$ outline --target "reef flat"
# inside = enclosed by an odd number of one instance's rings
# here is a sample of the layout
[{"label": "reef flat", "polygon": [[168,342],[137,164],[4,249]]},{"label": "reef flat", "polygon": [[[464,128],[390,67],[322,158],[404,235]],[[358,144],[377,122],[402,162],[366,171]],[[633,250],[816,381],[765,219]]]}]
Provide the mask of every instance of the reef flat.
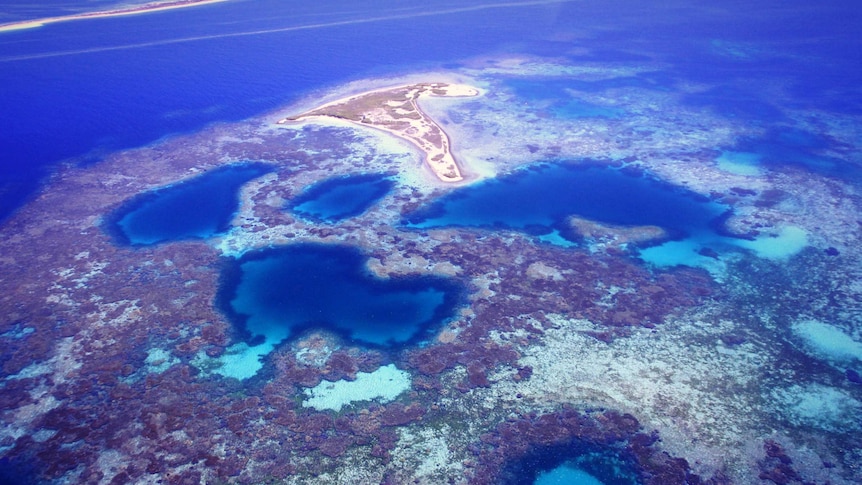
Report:
[{"label": "reef flat", "polygon": [[470,97],[479,95],[479,90],[467,85],[444,83],[419,83],[406,86],[376,90],[329,103],[299,115],[278,120],[278,124],[320,117],[328,117],[347,120],[351,122],[383,130],[408,141],[424,151],[426,164],[442,182],[457,182],[463,180],[458,164],[452,155],[449,138],[443,129],[419,107],[418,102],[420,98],[427,96],[458,97]]},{"label": "reef flat", "polygon": [[[862,405],[858,308],[862,305],[859,197],[853,181],[799,161],[777,170],[775,160],[751,170],[728,170],[728,154],[767,146],[775,125],[752,123],[691,103],[705,86],[679,86],[672,91],[649,88],[655,66],[578,67],[539,57],[479,59],[450,72],[422,73],[423,79],[461,79],[487,95],[428,99],[421,112],[458,145],[459,161],[485,180],[469,186],[422,180],[424,157],[359,119],[340,124],[314,122],[367,101],[369,113],[395,96],[403,104],[435,84],[402,79],[367,79],[366,95],[323,109],[327,114],[274,126],[275,115],[215,126],[139,148],[112,153],[97,165],[64,167],[41,193],[0,227],[0,330],[2,374],[0,452],[7,464],[33,464],[39,482],[146,483],[168,476],[191,483],[512,483],[568,468],[606,483],[679,484],[859,483],[862,460],[858,415]],[[231,221],[188,238],[168,238],[137,246],[117,243],[104,222],[129,204],[244,163],[265,165],[229,187]],[[582,210],[569,202],[590,188],[568,183],[573,192],[538,202],[563,210],[520,226],[501,219],[492,202],[510,195],[525,173],[539,176],[565,173],[619,183],[605,198],[646,187],[668,200],[644,221]],[[862,166],[857,129],[845,116],[786,107],[780,121],[789,132],[821,130],[821,144],[794,145],[791,161],[841,158],[848,167]],[[285,210],[330,182],[382,175],[388,184],[348,217],[315,218]],[[392,295],[411,304],[366,308],[365,328],[349,328],[349,312],[332,302],[359,287],[356,300]],[[316,307],[306,311],[294,302],[319,289],[303,280],[323,275],[355,278],[322,290]],[[347,248],[350,258],[260,265],[276,255],[303,255],[312,247],[314,254]],[[561,101],[512,87],[512,79],[559,82]],[[734,235],[732,244],[716,235],[674,241],[675,233],[694,235],[721,213],[721,226]],[[452,219],[418,228],[408,224],[411,213],[437,217],[447,210]],[[687,257],[662,265],[643,254],[655,248]],[[439,305],[450,281],[463,289],[463,300]],[[565,245],[550,239],[546,229],[557,224],[571,231]],[[492,186],[491,196],[474,198],[459,191]],[[590,105],[589,116],[572,116],[571,107]],[[437,296],[415,282],[439,283]],[[684,203],[698,204],[689,212],[671,213]],[[275,326],[303,312],[295,326]],[[231,270],[252,278],[230,280]]]}]

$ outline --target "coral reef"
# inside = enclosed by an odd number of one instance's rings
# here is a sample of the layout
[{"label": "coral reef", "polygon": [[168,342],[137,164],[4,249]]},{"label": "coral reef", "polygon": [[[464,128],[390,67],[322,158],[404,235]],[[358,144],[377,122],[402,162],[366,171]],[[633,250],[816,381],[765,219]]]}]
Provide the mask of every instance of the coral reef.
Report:
[{"label": "coral reef", "polygon": [[674,458],[654,446],[659,440],[657,435],[643,433],[638,422],[634,417],[610,411],[579,412],[569,407],[555,413],[523,416],[502,423],[493,431],[482,436],[481,444],[477,445],[478,463],[475,470],[476,478],[473,483],[519,483],[524,479],[523,470],[509,470],[506,465],[527,454],[533,448],[554,448],[561,462],[586,448],[601,450],[632,462],[638,471],[639,483],[654,484],[684,483],[689,484],[717,484],[727,483],[725,478],[720,476],[705,480],[693,473],[685,459]]},{"label": "coral reef", "polygon": [[[644,171],[735,209],[724,222],[729,233],[757,238],[791,225],[807,231],[806,247],[772,260],[740,247],[696,248],[721,271],[682,266],[659,268],[638,259],[636,245],[663,236],[657,227],[622,228],[569,217],[585,241],[568,247],[547,243],[538,236],[499,228],[408,229],[399,223],[405,215],[455,189],[416,169],[417,156],[383,132],[317,124],[274,125],[273,119],[227,124],[111,155],[95,166],[62,168],[40,194],[0,227],[0,369],[0,468],[30,464],[36,480],[88,483],[412,483],[506,483],[509,466],[538,449],[583,447],[618,457],[646,484],[858,483],[862,451],[853,415],[862,399],[858,362],[851,352],[826,353],[811,321],[832,325],[854,352],[859,330],[856,310],[861,302],[858,197],[845,182],[797,167],[756,177],[721,170],[716,146],[731,148],[736,138],[757,130],[687,106],[669,94],[624,85],[610,88],[616,96],[583,92],[584,102],[600,107],[616,99],[628,116],[561,120],[550,110],[519,101],[506,76],[561,75],[587,83],[638,74],[624,69],[575,69],[536,59],[489,60],[464,68],[486,92],[483,97],[422,106],[456,140],[472,140],[457,153],[471,181],[548,159],[585,160]],[[356,245],[368,258],[361,270],[380,279],[420,275],[457,280],[466,292],[452,316],[408,345],[368,346],[311,323],[264,357],[261,371],[243,380],[223,377],[210,367],[248,337],[216,305],[221,273],[248,251],[294,244]],[[118,246],[103,230],[105,217],[135,195],[249,160],[273,169],[241,186],[239,207],[227,231],[209,238],[136,247]],[[283,207],[313,183],[353,173],[397,174],[390,192],[358,216],[323,225],[296,217]],[[304,406],[312,389],[354,383],[366,374],[392,368],[410,384],[396,395],[344,402],[336,409]],[[795,400],[801,395],[843,398],[846,407],[812,407]],[[836,120],[822,119],[838,140],[849,137]]]}]

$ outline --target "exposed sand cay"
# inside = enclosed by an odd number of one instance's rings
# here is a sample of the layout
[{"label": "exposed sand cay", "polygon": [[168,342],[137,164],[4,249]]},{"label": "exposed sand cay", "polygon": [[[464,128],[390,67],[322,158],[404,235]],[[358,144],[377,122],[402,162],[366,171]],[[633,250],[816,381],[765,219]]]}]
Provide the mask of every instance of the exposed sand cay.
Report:
[{"label": "exposed sand cay", "polygon": [[444,83],[420,83],[371,91],[332,102],[296,116],[280,119],[278,124],[321,117],[337,118],[383,130],[409,141],[420,148],[426,155],[426,164],[440,180],[446,182],[457,182],[463,180],[461,171],[450,150],[450,141],[447,135],[438,124],[419,108],[417,102],[420,97],[427,96],[460,97],[475,96],[479,95],[479,90],[468,85]]},{"label": "exposed sand cay", "polygon": [[227,0],[175,0],[171,1],[152,2],[141,5],[132,6],[108,10],[52,17],[42,18],[3,24],[0,24],[0,32],[26,29],[40,27],[50,23],[93,18],[99,18],[129,15],[146,13],[201,5],[222,2]]}]

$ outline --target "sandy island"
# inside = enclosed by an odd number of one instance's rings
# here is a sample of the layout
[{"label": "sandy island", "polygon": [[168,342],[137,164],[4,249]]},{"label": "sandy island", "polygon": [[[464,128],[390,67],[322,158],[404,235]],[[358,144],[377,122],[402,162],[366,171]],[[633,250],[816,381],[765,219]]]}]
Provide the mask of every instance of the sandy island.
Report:
[{"label": "sandy island", "polygon": [[337,118],[383,130],[409,141],[419,147],[426,155],[426,162],[429,167],[440,180],[446,182],[456,182],[464,180],[459,167],[451,153],[449,137],[439,125],[420,109],[417,102],[420,97],[431,96],[462,97],[479,95],[479,90],[468,85],[444,83],[420,83],[404,86],[381,89],[368,92],[331,102],[299,115],[278,120],[278,124],[321,117]]},{"label": "sandy island", "polygon": [[204,5],[226,1],[227,0],[168,0],[170,1],[152,2],[140,5],[101,11],[91,12],[69,15],[36,19],[3,24],[0,24],[0,32],[17,30],[40,27],[50,23],[84,19],[109,17],[138,14],[181,8]]}]

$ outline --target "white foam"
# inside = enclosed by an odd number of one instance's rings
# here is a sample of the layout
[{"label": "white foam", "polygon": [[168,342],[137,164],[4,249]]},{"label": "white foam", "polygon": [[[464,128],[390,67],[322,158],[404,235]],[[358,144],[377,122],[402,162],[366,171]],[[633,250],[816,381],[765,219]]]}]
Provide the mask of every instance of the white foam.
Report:
[{"label": "white foam", "polygon": [[345,406],[354,402],[376,400],[380,402],[389,402],[405,391],[409,390],[411,386],[410,374],[396,368],[394,364],[390,364],[370,373],[358,372],[355,381],[348,381],[342,380],[334,382],[323,381],[318,386],[304,390],[307,398],[301,405],[305,407],[311,407],[318,410],[332,410],[338,412]]}]

